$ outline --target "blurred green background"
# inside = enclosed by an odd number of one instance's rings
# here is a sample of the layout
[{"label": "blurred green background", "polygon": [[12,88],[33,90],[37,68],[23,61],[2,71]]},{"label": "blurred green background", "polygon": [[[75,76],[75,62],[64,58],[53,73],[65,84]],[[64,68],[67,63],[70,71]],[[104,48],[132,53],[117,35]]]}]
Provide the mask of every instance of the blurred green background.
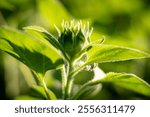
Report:
[{"label": "blurred green background", "polygon": [[[91,27],[95,28],[94,29],[91,39],[92,41],[98,39],[102,38],[104,35],[106,39],[105,44],[111,44],[124,46],[131,47],[142,50],[146,52],[150,53],[150,0],[0,0],[0,26],[7,25],[16,28],[21,29],[26,26],[31,25],[37,25],[42,26],[49,30],[51,33],[56,34],[56,32],[54,29],[54,24],[60,27],[62,20],[69,20],[73,19],[77,20],[81,20],[84,22],[89,22]],[[0,99],[24,99],[29,97],[25,94],[30,94],[33,96],[29,99],[38,99],[38,96],[31,91],[30,88],[35,82],[32,75],[27,67],[10,56],[4,52],[0,51]],[[100,64],[99,66],[106,73],[111,71],[116,72],[122,72],[133,73],[150,83],[150,60],[146,59],[140,60],[135,60],[123,62],[109,63]],[[106,84],[103,87],[102,91],[93,96],[87,93],[86,99],[147,99],[149,98],[120,88],[115,86]],[[46,74],[45,79],[49,88],[56,92],[58,97],[61,98],[61,80],[60,71],[50,71]],[[93,74],[84,72],[80,74],[76,82],[78,84],[82,84],[84,77],[90,76]],[[85,99],[84,96],[80,99]]]}]

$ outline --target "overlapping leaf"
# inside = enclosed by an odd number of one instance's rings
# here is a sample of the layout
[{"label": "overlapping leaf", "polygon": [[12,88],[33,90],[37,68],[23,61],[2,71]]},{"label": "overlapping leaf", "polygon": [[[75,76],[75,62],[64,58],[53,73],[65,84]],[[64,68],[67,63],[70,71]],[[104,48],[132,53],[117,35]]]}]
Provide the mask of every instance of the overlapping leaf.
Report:
[{"label": "overlapping leaf", "polygon": [[59,43],[58,42],[53,35],[48,32],[48,31],[43,28],[39,26],[27,26],[29,27],[24,27],[24,30],[29,31],[27,32],[35,36],[40,36],[41,35],[42,36],[44,41],[46,41],[46,40],[50,43],[55,47],[59,49],[60,47]]},{"label": "overlapping leaf", "polygon": [[[47,99],[46,94],[43,87],[38,86],[34,85],[31,87],[31,92],[34,93],[32,94],[36,96],[34,97],[38,97],[43,99]],[[54,93],[50,90],[48,90],[48,94],[50,98],[51,96],[51,100],[56,100],[57,99]]]},{"label": "overlapping leaf", "polygon": [[58,41],[58,39],[56,39],[53,35],[43,28],[38,26],[27,26],[29,27],[24,27],[25,30],[29,33],[35,36],[38,36],[36,35],[41,36],[42,36],[42,40],[45,41],[49,42],[51,44],[56,48],[59,50],[60,50],[60,51],[65,58],[68,59],[69,59],[64,49]]},{"label": "overlapping leaf", "polygon": [[63,61],[60,54],[58,52],[51,44],[45,41],[43,41],[37,38],[34,38],[22,32],[8,28],[4,27],[6,28],[0,28],[0,49],[8,53],[17,59],[25,64],[33,70],[38,73],[44,74],[47,70],[54,69],[63,64]]},{"label": "overlapping leaf", "polygon": [[124,73],[115,73],[111,72],[109,73],[102,79],[97,80],[93,81],[92,85],[93,84],[104,83],[112,83],[123,88],[136,92],[140,94],[147,95],[145,96],[150,96],[150,85],[143,80],[136,76],[136,75]]},{"label": "overlapping leaf", "polygon": [[93,45],[91,49],[87,52],[87,56],[88,58],[86,64],[100,63],[109,62],[122,61],[134,59],[139,59],[143,58],[150,57],[150,55],[144,52],[134,49],[124,47],[109,45]]}]

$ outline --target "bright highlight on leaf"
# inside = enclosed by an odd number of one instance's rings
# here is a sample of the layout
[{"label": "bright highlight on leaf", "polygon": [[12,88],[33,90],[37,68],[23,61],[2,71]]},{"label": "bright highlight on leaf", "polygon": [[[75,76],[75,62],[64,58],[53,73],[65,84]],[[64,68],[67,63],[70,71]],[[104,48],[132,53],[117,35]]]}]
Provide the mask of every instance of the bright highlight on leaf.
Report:
[{"label": "bright highlight on leaf", "polygon": [[[65,50],[64,49],[58,41],[58,39],[56,39],[53,35],[43,28],[38,26],[27,26],[29,27],[24,27],[24,30],[26,30],[32,35],[38,36],[33,33],[33,32],[35,32],[39,34],[43,37],[42,40],[44,39],[44,41],[47,41],[53,46],[59,50],[60,50],[60,51],[64,57],[64,58],[68,60],[69,59],[67,55],[66,54]],[[32,32],[31,32],[29,31],[34,31]]]},{"label": "bright highlight on leaf", "polygon": [[123,61],[128,60],[134,59],[138,59],[150,57],[150,55],[141,51],[135,49],[124,47],[117,46],[111,45],[106,45],[102,44],[104,45],[93,45],[91,49],[87,52],[87,56],[88,58],[86,62],[86,64],[100,63],[109,62]]},{"label": "bright highlight on leaf", "polygon": [[91,84],[93,85],[94,83],[94,85],[100,83],[112,83],[120,87],[136,92],[140,94],[147,95],[145,96],[150,96],[150,85],[143,80],[136,76],[136,75],[124,73],[115,73],[111,72],[109,73],[102,79],[93,81]]},{"label": "bright highlight on leaf", "polygon": [[50,44],[45,42],[45,43],[39,40],[40,39],[33,38],[30,36],[22,32],[8,28],[0,28],[0,49],[8,53],[17,59],[22,62],[30,68],[36,72],[44,75],[46,71],[51,69],[55,69],[59,66],[62,65],[63,61],[58,51]]},{"label": "bright highlight on leaf", "polygon": [[35,35],[36,38],[37,34],[36,36],[35,33],[32,32],[35,32],[39,34],[43,37],[44,40],[46,40],[56,48],[60,49],[58,48],[60,48],[60,44],[58,42],[55,37],[46,30],[43,28],[39,26],[27,26],[29,27],[24,27],[24,30],[29,31],[27,32],[31,34],[31,35]]},{"label": "bright highlight on leaf", "polygon": [[[99,79],[97,78],[98,74],[100,75],[98,70],[96,71],[98,63],[124,61],[128,60],[146,58],[150,57],[150,55],[144,52],[135,49],[124,47],[111,45],[107,45],[103,44],[105,39],[103,38],[99,40],[92,42],[90,40],[90,36],[92,32],[92,28],[89,28],[89,24],[83,26],[81,22],[75,22],[74,20],[70,22],[63,22],[62,29],[56,28],[58,32],[57,36],[52,35],[52,34],[43,28],[38,26],[28,26],[23,29],[28,32],[26,33],[22,31],[14,30],[4,27],[0,27],[0,49],[6,52],[14,57],[29,67],[32,71],[32,73],[38,86],[32,87],[32,91],[36,93],[40,99],[56,99],[56,95],[52,91],[47,88],[44,78],[44,74],[49,70],[59,68],[62,66],[60,72],[61,70],[62,82],[62,95],[63,99],[77,99],[84,94],[93,92],[92,87],[97,88],[98,84],[111,83],[123,88],[133,91],[146,96],[150,96],[150,85],[143,80],[136,76],[132,74],[122,73],[116,73],[110,72],[104,76],[100,76],[105,78]],[[75,79],[83,69],[87,71],[91,71],[96,78],[92,78],[88,80],[87,79],[83,83],[80,90],[78,86],[77,91],[73,91],[74,86],[73,83],[75,84]],[[90,77],[86,73],[85,77]],[[27,99],[30,96],[26,96]]]}]

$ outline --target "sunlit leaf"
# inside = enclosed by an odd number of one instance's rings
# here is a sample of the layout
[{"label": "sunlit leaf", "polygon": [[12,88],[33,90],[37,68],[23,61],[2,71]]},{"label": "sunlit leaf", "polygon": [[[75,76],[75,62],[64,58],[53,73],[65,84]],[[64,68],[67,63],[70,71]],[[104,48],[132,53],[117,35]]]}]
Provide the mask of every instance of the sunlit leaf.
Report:
[{"label": "sunlit leaf", "polygon": [[58,67],[63,64],[63,61],[60,55],[54,47],[49,43],[47,43],[36,38],[34,38],[20,31],[14,30],[7,28],[0,28],[0,49],[8,53],[17,59],[22,62],[33,70],[38,73],[45,74],[46,71],[52,69],[54,69]]},{"label": "sunlit leaf", "polygon": [[[37,86],[35,85],[31,87],[32,94],[36,97],[44,99],[47,99],[46,94],[43,87]],[[48,90],[48,93],[51,99],[54,100],[56,99],[56,97],[54,93],[52,91]]]},{"label": "sunlit leaf", "polygon": [[136,75],[124,73],[115,73],[111,72],[107,74],[104,78],[97,80],[93,81],[92,85],[93,84],[104,83],[112,83],[123,88],[136,92],[140,94],[147,95],[145,96],[150,96],[150,85],[143,80],[136,76]]},{"label": "sunlit leaf", "polygon": [[[37,33],[39,34],[44,38],[42,39],[46,40],[51,43],[54,47],[59,48],[59,43],[58,42],[53,35],[48,32],[48,31],[43,28],[39,26],[27,26],[29,27],[24,27],[25,31],[26,30],[33,35],[38,36],[37,34]],[[33,32],[37,32],[36,34]]]},{"label": "sunlit leaf", "polygon": [[109,62],[122,61],[134,59],[139,59],[143,58],[150,57],[150,55],[141,51],[135,49],[123,47],[110,45],[93,45],[92,47],[87,53],[88,60],[87,60],[86,64],[99,63]]},{"label": "sunlit leaf", "polygon": [[[57,39],[49,32],[43,28],[39,26],[27,26],[29,27],[24,27],[24,31],[25,30],[29,33],[37,37],[38,35],[39,38],[43,40],[44,41],[46,41],[53,45],[53,46],[61,51],[62,55],[64,55],[65,58],[68,59],[68,56],[66,54],[64,49],[58,41],[58,39]],[[39,37],[39,36],[43,36],[41,37]]]}]

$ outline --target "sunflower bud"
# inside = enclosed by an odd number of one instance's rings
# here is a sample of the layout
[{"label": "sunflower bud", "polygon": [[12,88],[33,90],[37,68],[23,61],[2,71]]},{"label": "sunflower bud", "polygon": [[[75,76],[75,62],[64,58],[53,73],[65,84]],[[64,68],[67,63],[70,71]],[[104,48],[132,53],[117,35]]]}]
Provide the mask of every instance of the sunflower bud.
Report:
[{"label": "sunflower bud", "polygon": [[60,31],[58,40],[59,42],[63,47],[66,52],[70,58],[73,58],[76,54],[77,53],[81,51],[88,43],[89,45],[89,38],[91,34],[92,30],[89,30],[89,25],[84,25],[83,26],[81,22],[74,23],[76,22],[72,21],[70,22],[63,22],[62,25],[62,31]]}]

